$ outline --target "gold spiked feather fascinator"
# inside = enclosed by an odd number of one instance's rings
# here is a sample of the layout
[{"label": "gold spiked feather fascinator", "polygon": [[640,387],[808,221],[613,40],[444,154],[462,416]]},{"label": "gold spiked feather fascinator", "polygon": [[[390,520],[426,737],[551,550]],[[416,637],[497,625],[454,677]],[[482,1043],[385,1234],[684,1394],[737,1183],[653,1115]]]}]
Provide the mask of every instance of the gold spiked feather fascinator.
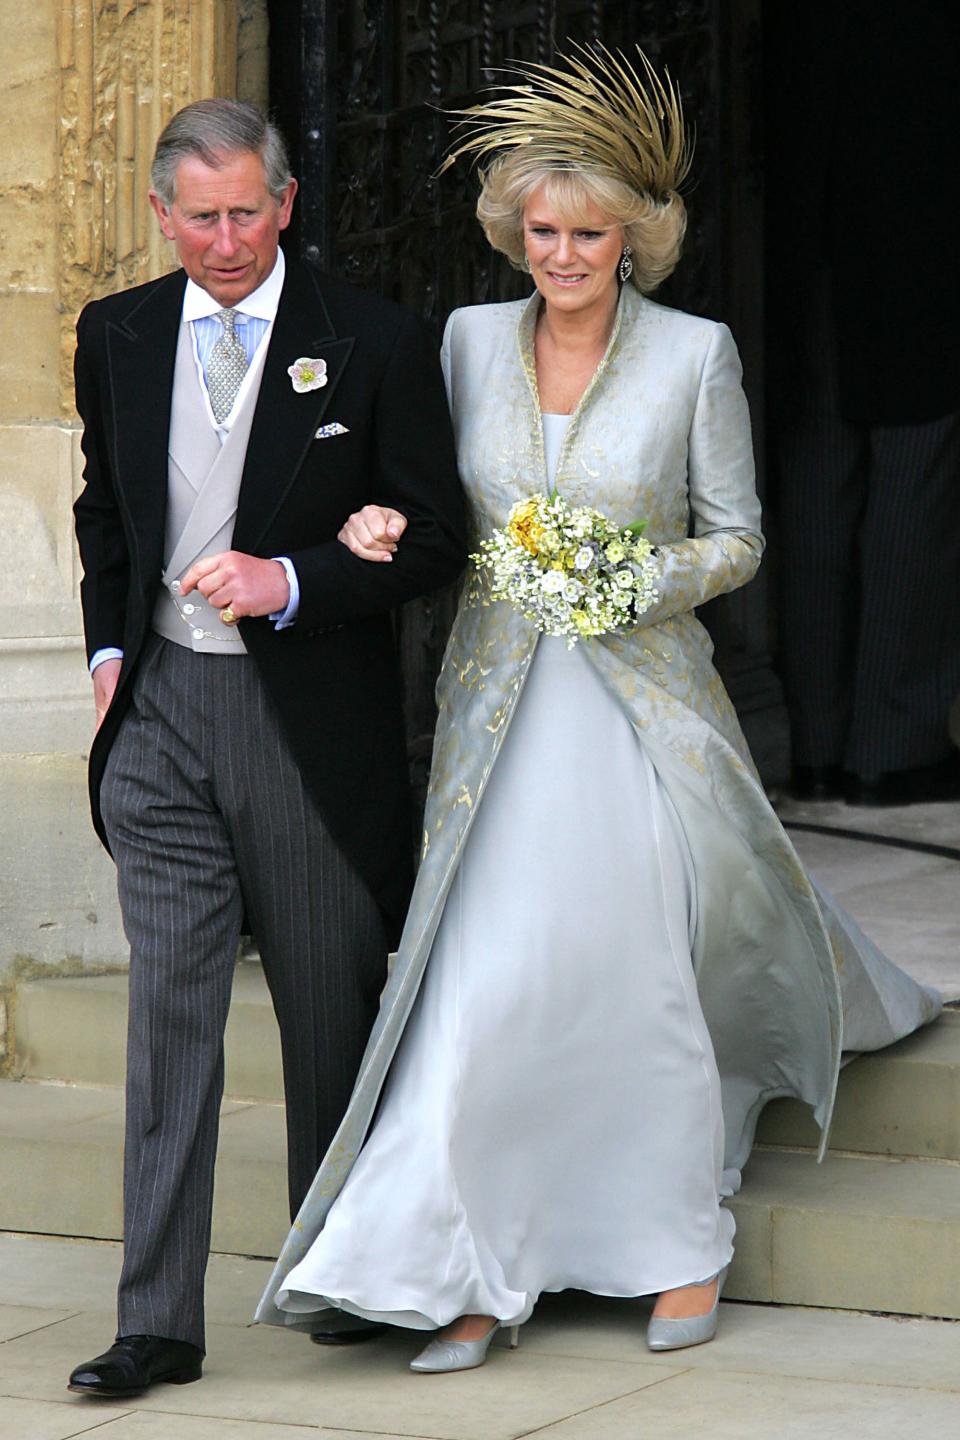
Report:
[{"label": "gold spiked feather fascinator", "polygon": [[639,46],[640,75],[621,52],[614,53],[600,45],[591,50],[575,43],[574,54],[564,57],[568,70],[519,61],[504,68],[503,73],[519,77],[518,81],[489,87],[490,99],[452,114],[459,116],[455,135],[439,174],[466,154],[478,163],[523,147],[545,167],[599,172],[628,185],[633,191],[662,204],[672,198],[689,172],[693,149],[685,129],[680,98],[668,71],[661,78]]}]

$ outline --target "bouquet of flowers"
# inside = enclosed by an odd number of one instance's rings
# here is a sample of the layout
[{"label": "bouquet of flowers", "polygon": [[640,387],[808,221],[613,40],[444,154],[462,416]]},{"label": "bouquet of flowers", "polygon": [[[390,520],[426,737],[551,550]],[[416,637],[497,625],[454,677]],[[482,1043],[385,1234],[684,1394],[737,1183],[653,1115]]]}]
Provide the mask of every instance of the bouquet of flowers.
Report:
[{"label": "bouquet of flowers", "polygon": [[506,600],[545,634],[566,637],[570,649],[580,637],[601,635],[635,622],[658,597],[655,585],[657,573],[653,547],[643,538],[644,520],[621,528],[595,508],[569,505],[555,490],[549,498],[539,493],[512,506],[507,524],[482,541],[478,552],[470,557],[480,572],[489,571],[489,600]]}]

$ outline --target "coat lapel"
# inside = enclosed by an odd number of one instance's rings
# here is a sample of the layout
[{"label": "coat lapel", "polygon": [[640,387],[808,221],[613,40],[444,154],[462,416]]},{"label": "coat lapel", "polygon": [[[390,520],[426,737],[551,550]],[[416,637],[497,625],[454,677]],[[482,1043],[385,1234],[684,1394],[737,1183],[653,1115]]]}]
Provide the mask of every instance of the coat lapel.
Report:
[{"label": "coat lapel", "polygon": [[149,586],[161,571],[166,506],[169,423],[176,352],[186,277],[182,271],[169,276],[150,289],[120,324],[108,323],[106,337],[110,382],[115,420],[115,472],[122,481],[121,503],[128,508],[138,542],[136,566],[142,586]]},{"label": "coat lapel", "polygon": [[[282,294],[271,338],[247,450],[234,535],[234,548],[255,553],[258,545],[288,493],[311,446],[354,346],[353,337],[336,337],[315,278],[307,267],[288,261]],[[327,367],[327,383],[321,389],[304,393],[295,392],[287,368],[301,357],[325,359]]]},{"label": "coat lapel", "polygon": [[168,449],[170,462],[175,466],[195,494],[199,494],[222,449],[218,435],[210,422],[197,373],[194,345],[188,326],[180,325],[179,331],[172,396]]}]

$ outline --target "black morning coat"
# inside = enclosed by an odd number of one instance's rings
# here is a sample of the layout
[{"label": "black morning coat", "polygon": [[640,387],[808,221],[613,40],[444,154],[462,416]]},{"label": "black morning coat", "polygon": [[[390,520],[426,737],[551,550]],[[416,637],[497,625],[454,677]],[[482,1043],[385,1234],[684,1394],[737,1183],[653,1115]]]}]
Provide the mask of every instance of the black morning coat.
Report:
[{"label": "black morning coat", "polygon": [[[378,900],[392,944],[398,936],[412,881],[411,825],[400,672],[390,616],[395,606],[453,581],[466,561],[465,511],[436,344],[423,323],[399,307],[322,275],[310,265],[289,261],[267,355],[241,482],[232,548],[261,557],[291,556],[302,591],[296,625],[278,632],[269,618],[241,619],[239,631],[277,710],[302,774],[332,834]],[[131,685],[149,628],[162,573],[172,381],[186,276],[182,271],[89,304],[80,315],[75,369],[77,406],[84,425],[85,487],[74,508],[84,576],[81,592],[88,657],[101,647],[118,646],[125,652],[116,696],[91,748],[89,774],[93,824],[107,845],[98,798],[106,760],[131,696]],[[370,502],[393,506],[410,522],[391,564],[364,562],[335,538],[348,515]],[[327,384],[313,392],[295,393],[287,370],[300,356],[326,360]],[[347,429],[333,439],[316,439],[317,427],[337,421]]]}]

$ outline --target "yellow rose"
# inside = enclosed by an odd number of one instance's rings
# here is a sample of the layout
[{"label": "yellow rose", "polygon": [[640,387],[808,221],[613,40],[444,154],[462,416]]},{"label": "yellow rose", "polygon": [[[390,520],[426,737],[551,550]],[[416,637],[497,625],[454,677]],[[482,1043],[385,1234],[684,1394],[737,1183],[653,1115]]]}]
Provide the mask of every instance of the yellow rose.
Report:
[{"label": "yellow rose", "polygon": [[537,501],[529,500],[519,507],[508,523],[507,532],[514,541],[535,556],[539,554],[539,540],[543,533],[543,528],[536,519]]}]

